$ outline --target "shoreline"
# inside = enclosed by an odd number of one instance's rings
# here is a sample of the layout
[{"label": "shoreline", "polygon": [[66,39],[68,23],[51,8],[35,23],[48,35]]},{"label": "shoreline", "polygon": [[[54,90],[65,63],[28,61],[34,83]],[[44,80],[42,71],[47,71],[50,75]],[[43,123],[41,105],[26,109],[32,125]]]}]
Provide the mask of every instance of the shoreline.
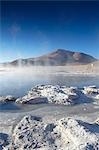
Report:
[{"label": "shoreline", "polygon": [[[45,104],[40,104],[41,101],[38,101],[38,103],[38,104],[25,104],[21,104],[20,102],[20,106],[24,106],[23,105],[29,109],[24,108],[21,112],[20,109],[13,113],[14,112],[0,112],[0,145],[3,149],[8,150],[10,150],[13,145],[13,149],[17,147],[17,150],[20,150],[20,147],[24,150],[26,149],[26,144],[29,150],[35,149],[36,150],[38,146],[40,146],[40,150],[51,150],[55,148],[56,146],[56,150],[60,149],[60,150],[65,148],[67,146],[68,150],[80,148],[78,147],[82,145],[86,150],[86,147],[89,147],[88,150],[90,150],[89,143],[92,147],[98,148],[99,144],[99,126],[98,122],[99,120],[97,120],[99,115],[99,102],[97,98],[98,93],[99,95],[99,90],[96,86],[92,86],[84,87],[81,89],[76,88],[78,87],[57,86],[59,85],[54,86],[50,85],[41,85],[37,86],[34,86],[24,97],[16,101],[22,101],[23,102],[27,101],[27,100],[31,102],[31,97],[33,102],[38,100],[35,98],[39,94],[43,96],[45,95],[48,99],[50,103],[50,101],[55,102],[54,104],[49,103]],[[11,100],[13,99],[15,101],[14,97],[8,96],[9,97],[4,97],[7,101],[7,103],[11,104]],[[72,139],[71,137],[75,137],[76,142],[79,141],[77,146],[74,143],[74,138]],[[69,105],[72,101],[77,102],[73,105]],[[64,105],[64,101],[65,99],[63,98],[66,98],[66,104],[68,105]],[[49,143],[53,140],[54,142],[50,145]],[[28,140],[30,138],[29,133],[32,137],[32,139]],[[44,138],[45,133],[47,138],[48,139]],[[64,135],[64,144],[62,140]],[[93,142],[91,139],[92,135],[93,137]],[[49,139],[50,135],[52,140],[51,140]],[[59,103],[60,104],[55,103],[58,101]],[[86,134],[87,136],[89,138],[86,138]],[[31,106],[30,108],[27,106]],[[67,124],[67,126],[63,125]],[[70,143],[68,146],[68,142]],[[31,148],[29,148],[30,146],[31,144]],[[56,101],[52,101],[55,100],[56,98]],[[62,106],[61,103],[63,103],[63,104]],[[57,95],[58,97],[55,96]],[[79,126],[79,131],[78,129]],[[79,139],[78,137],[79,134]]]}]

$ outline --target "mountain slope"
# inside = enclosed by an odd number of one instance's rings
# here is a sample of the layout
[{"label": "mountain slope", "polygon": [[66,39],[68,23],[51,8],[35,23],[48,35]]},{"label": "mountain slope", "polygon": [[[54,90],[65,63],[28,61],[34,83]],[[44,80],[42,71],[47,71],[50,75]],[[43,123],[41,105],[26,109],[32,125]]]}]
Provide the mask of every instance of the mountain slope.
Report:
[{"label": "mountain slope", "polygon": [[15,66],[20,65],[25,65],[23,66],[30,65],[58,65],[62,66],[60,65],[73,64],[86,64],[91,63],[95,61],[96,61],[98,60],[93,57],[89,55],[83,53],[70,51],[68,50],[59,49],[55,51],[46,55],[45,55],[38,57],[34,58],[22,59],[15,60],[11,62],[10,63],[10,64]]}]

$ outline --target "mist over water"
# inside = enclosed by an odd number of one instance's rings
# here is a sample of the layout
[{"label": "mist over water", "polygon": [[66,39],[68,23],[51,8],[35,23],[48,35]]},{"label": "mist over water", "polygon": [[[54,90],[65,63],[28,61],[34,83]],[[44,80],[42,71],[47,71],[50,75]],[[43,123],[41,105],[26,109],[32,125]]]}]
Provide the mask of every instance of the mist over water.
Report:
[{"label": "mist over water", "polygon": [[5,68],[1,68],[0,75],[0,94],[1,96],[6,95],[13,95],[17,97],[19,97],[25,95],[33,86],[41,84],[63,85],[70,86],[74,86],[81,87],[89,85],[93,85],[93,84],[99,87],[99,76],[93,75],[89,75],[86,73],[80,74],[82,73],[77,74],[77,72],[74,72],[73,69],[72,70],[70,66],[63,67],[57,66],[52,67],[48,66],[35,66],[31,67],[21,67],[11,68],[13,67]]}]

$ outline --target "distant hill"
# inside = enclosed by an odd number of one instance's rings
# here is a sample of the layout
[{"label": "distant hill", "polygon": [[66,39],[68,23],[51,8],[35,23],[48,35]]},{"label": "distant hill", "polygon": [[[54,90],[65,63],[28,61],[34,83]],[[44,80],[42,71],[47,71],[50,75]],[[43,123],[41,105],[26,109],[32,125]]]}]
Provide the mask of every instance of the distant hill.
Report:
[{"label": "distant hill", "polygon": [[42,66],[46,65],[53,66],[51,65],[58,66],[56,65],[62,66],[66,65],[70,64],[68,65],[82,64],[86,64],[91,63],[97,61],[97,59],[89,55],[84,53],[76,52],[71,51],[62,49],[59,49],[51,53],[38,57],[34,58],[22,59],[18,59],[13,61],[6,64],[5,65],[9,64],[10,65],[16,66],[21,65],[21,66],[34,65],[38,65]]}]

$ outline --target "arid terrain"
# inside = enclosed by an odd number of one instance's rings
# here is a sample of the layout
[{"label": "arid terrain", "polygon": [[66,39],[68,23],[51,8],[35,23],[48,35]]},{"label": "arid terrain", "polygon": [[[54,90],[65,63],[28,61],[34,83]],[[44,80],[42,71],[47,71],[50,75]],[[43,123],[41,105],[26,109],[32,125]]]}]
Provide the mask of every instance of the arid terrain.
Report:
[{"label": "arid terrain", "polygon": [[[20,146],[22,150],[26,149],[30,150],[34,149],[41,150],[75,150],[95,149],[99,149],[99,122],[98,118],[99,114],[99,101],[98,103],[99,95],[99,70],[98,66],[99,62],[98,61],[93,63],[80,65],[53,66],[46,66],[16,67],[6,67],[2,66],[0,70],[0,77],[1,93],[0,102],[1,100],[0,109],[0,143],[1,149],[7,149],[5,150],[15,149],[20,150]],[[97,87],[93,86],[91,87],[87,87],[93,84],[98,86]],[[36,81],[38,82],[32,85],[32,81]],[[59,85],[65,85],[62,87],[55,84],[61,83]],[[81,83],[88,86],[82,87]],[[30,84],[27,89],[27,83],[31,83]],[[75,82],[77,86],[73,88]],[[33,87],[32,91],[28,88]],[[43,86],[39,87],[42,82]],[[21,91],[25,88],[25,92]],[[13,95],[13,96],[8,96],[8,94]],[[36,85],[40,85],[37,88]],[[19,96],[21,92],[21,98]],[[14,103],[15,99],[17,103]],[[44,81],[48,80],[47,83]],[[17,96],[16,98],[12,97]],[[39,96],[41,97],[39,100]],[[44,99],[44,97],[48,97]],[[63,139],[64,137],[64,143]]]},{"label": "arid terrain", "polygon": [[[10,150],[14,149],[19,150],[58,150],[84,150],[99,149],[99,101],[99,61],[90,56],[87,56],[88,60],[88,63],[82,63],[80,59],[82,55],[77,53],[75,57],[78,62],[70,61],[64,65],[56,66],[56,61],[59,65],[60,63],[57,58],[64,60],[64,51],[59,50],[54,53],[52,53],[48,56],[40,57],[40,65],[41,63],[41,57],[45,63],[46,61],[45,57],[51,57],[51,62],[49,64],[41,66],[37,65],[32,65],[28,64],[23,66],[23,61],[16,61],[10,64],[5,65],[3,64],[0,65],[0,123],[0,150]],[[52,55],[55,60],[54,63],[55,63],[52,67]],[[66,58],[70,58],[72,52],[68,52],[69,56]],[[65,55],[67,56],[67,50]],[[90,64],[89,62],[90,58],[91,60]],[[81,54],[85,57],[86,55]],[[25,59],[25,63],[27,62]]]}]

